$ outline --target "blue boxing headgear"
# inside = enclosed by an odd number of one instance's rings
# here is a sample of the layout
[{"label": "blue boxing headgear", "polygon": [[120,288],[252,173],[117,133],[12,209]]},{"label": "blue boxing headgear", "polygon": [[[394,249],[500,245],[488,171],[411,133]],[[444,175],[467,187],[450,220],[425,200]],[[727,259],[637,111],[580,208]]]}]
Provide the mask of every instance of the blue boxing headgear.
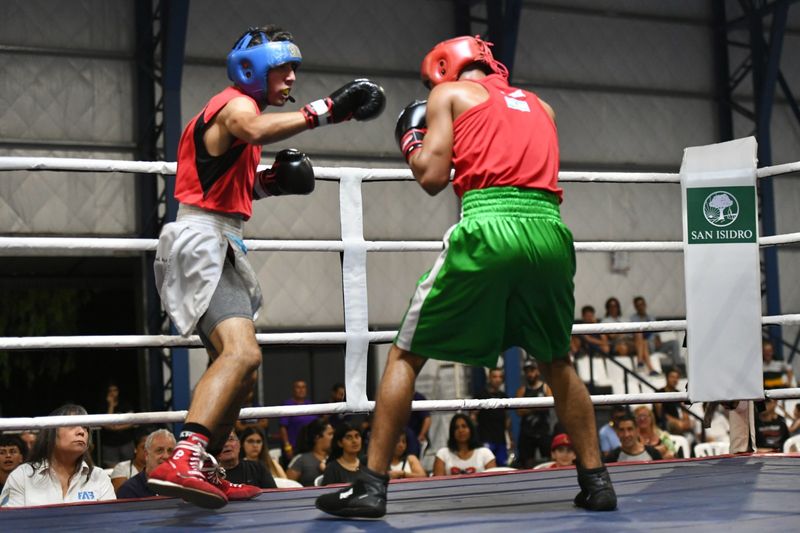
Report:
[{"label": "blue boxing headgear", "polygon": [[260,32],[262,43],[248,47],[254,36],[260,34],[256,32],[248,32],[236,43],[227,57],[227,71],[229,79],[246,94],[254,99],[262,107],[266,104],[267,80],[268,71],[272,68],[285,63],[291,63],[300,64],[302,57],[299,49],[292,41],[269,41],[265,33]]}]

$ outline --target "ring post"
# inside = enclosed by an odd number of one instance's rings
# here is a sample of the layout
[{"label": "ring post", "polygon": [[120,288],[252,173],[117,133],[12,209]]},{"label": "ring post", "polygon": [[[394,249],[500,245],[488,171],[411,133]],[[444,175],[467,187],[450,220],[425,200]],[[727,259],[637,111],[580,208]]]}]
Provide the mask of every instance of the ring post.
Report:
[{"label": "ring post", "polygon": [[692,402],[756,399],[764,398],[761,362],[761,297],[756,194],[756,142],[753,136],[724,143],[686,149],[681,168],[687,332],[689,395]]}]

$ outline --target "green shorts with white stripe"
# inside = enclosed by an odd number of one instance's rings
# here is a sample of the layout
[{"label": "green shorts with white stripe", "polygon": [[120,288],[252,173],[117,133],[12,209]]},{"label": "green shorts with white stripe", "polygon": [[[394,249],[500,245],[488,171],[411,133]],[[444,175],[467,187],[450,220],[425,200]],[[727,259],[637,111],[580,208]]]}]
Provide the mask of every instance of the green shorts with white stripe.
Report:
[{"label": "green shorts with white stripe", "polygon": [[398,347],[424,357],[489,367],[495,366],[500,353],[510,347],[519,346],[540,362],[549,362],[567,357],[574,314],[574,291],[575,255],[571,231],[561,221],[557,195],[545,191],[507,187],[467,191],[462,200],[462,219],[444,235],[444,248],[431,270],[420,278],[395,340]]}]

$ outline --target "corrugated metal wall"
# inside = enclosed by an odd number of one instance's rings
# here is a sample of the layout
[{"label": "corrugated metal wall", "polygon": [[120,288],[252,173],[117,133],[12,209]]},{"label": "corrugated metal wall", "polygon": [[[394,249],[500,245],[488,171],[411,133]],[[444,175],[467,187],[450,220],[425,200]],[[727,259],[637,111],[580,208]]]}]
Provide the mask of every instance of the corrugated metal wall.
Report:
[{"label": "corrugated metal wall", "polygon": [[[713,81],[712,33],[708,3],[695,1],[571,0],[524,3],[515,58],[515,82],[538,93],[557,110],[563,168],[678,170],[684,147],[717,141]],[[293,32],[305,56],[289,111],[328,93],[354,77],[368,76],[383,84],[389,97],[386,112],[375,121],[322,128],[264,149],[266,164],[277,149],[292,146],[308,152],[317,165],[401,167],[393,136],[395,118],[406,103],[427,94],[415,74],[422,56],[433,44],[454,34],[454,9],[450,0],[348,2],[325,0],[274,2],[193,0],[191,4],[182,95],[184,124],[225,84],[224,57],[235,39],[248,26],[277,22]],[[85,0],[80,2],[6,1],[0,28],[0,154],[127,158],[133,153],[133,8],[123,0]],[[133,176],[17,172],[0,178],[0,231],[4,234],[70,234],[133,235],[136,229]],[[681,236],[679,187],[675,185],[567,185],[563,213],[578,240],[679,240]],[[267,300],[258,325],[263,328],[340,328],[342,321],[340,260],[337,253],[253,253]],[[607,296],[617,295],[628,315],[632,295],[645,294],[655,315],[683,316],[683,279],[681,254],[630,254],[627,273],[612,272],[609,254],[580,254],[576,303],[601,307]],[[458,203],[449,191],[431,199],[413,183],[365,184],[365,230],[367,239],[438,239],[457,218]],[[321,182],[311,197],[259,201],[246,236],[264,238],[339,238],[337,186]],[[435,253],[374,253],[369,256],[370,319],[374,325],[393,326],[399,321],[416,278],[430,265]],[[776,163],[800,159],[800,127],[784,103],[777,102],[773,124],[773,158]],[[799,188],[796,179],[778,179],[776,186],[779,232],[797,231]],[[800,88],[800,70],[796,58],[800,43],[800,16],[794,7],[781,66],[791,87]],[[792,280],[798,275],[796,252],[780,251],[784,312],[798,312],[800,294]],[[749,135],[752,124],[737,119],[736,135]]]}]

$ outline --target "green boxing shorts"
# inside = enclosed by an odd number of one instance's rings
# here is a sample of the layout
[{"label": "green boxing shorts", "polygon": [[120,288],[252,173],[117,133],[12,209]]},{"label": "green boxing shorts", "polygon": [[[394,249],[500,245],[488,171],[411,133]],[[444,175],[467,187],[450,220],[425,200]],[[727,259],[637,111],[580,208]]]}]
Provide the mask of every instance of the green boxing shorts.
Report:
[{"label": "green boxing shorts", "polygon": [[574,277],[576,266],[572,234],[561,220],[557,195],[541,190],[500,187],[466,192],[462,200],[462,220],[444,235],[444,248],[431,270],[420,278],[395,340],[398,347],[424,357],[487,367],[495,367],[499,354],[508,348],[518,346],[542,363],[567,358],[574,314]]}]

